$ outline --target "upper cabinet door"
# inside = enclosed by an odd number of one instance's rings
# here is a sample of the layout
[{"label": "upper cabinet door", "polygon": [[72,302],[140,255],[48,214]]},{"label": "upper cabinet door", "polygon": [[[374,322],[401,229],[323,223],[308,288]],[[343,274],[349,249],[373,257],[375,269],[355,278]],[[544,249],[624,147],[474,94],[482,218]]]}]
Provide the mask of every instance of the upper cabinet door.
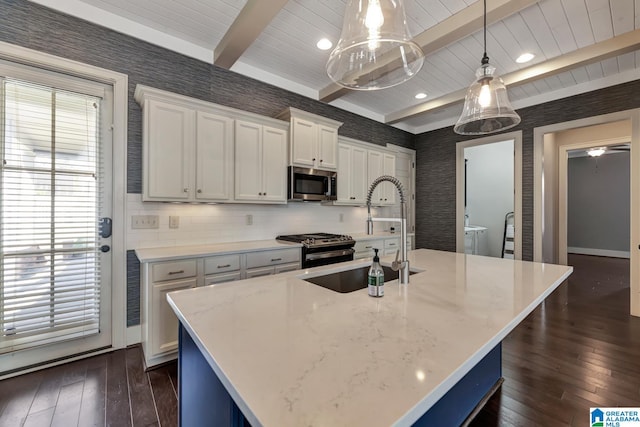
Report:
[{"label": "upper cabinet door", "polygon": [[338,133],[336,128],[318,124],[318,150],[317,167],[324,169],[337,170],[337,141]]},{"label": "upper cabinet door", "polygon": [[295,117],[291,121],[291,138],[292,142],[291,153],[291,164],[299,166],[314,168],[316,163],[317,129],[317,124],[311,121]]},{"label": "upper cabinet door", "polygon": [[287,196],[287,175],[286,160],[287,140],[288,134],[285,130],[264,126],[262,140],[262,180],[263,200],[271,202],[286,202]]},{"label": "upper cabinet door", "polygon": [[351,190],[354,203],[361,205],[366,203],[366,199],[368,190],[367,179],[367,151],[366,149],[354,146],[352,147],[351,160]]},{"label": "upper cabinet door", "polygon": [[[378,151],[368,150],[367,179],[367,186],[370,187],[374,180],[382,175],[383,175],[383,153]],[[378,205],[383,204],[384,200],[383,191],[383,185],[387,183],[381,182],[375,189],[371,201],[372,205]]]},{"label": "upper cabinet door", "polygon": [[147,100],[145,104],[145,116],[143,128],[143,157],[144,183],[143,200],[188,200],[194,188],[190,188],[190,166],[194,136],[193,133],[194,111],[190,109],[155,100]]},{"label": "upper cabinet door", "polygon": [[244,121],[236,120],[235,125],[235,200],[256,200],[262,198],[262,125]]},{"label": "upper cabinet door", "polygon": [[[396,167],[395,162],[396,158],[394,154],[385,153],[383,160],[383,174],[390,176],[396,176]],[[395,186],[389,182],[385,182],[386,186],[385,184],[383,195],[385,205],[394,205],[396,201],[396,195],[398,192]],[[408,197],[408,194],[405,194],[405,197]]]},{"label": "upper cabinet door", "polygon": [[196,183],[195,198],[202,201],[215,200],[228,200],[232,198],[233,166],[233,130],[234,121],[229,118],[203,112],[197,112],[196,121]]},{"label": "upper cabinet door", "polygon": [[348,203],[352,201],[351,186],[351,146],[344,144],[338,144],[338,154],[337,187],[337,203]]}]

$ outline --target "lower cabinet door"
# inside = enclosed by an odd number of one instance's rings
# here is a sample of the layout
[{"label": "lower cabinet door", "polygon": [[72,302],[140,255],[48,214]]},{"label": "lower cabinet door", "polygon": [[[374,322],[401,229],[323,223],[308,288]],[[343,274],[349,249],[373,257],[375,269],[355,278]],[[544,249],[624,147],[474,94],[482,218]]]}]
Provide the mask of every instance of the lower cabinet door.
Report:
[{"label": "lower cabinet door", "polygon": [[150,328],[151,328],[151,349],[153,356],[177,350],[178,346],[178,320],[168,303],[166,297],[167,293],[178,290],[191,288],[195,288],[197,284],[197,278],[191,278],[185,280],[175,281],[164,283],[154,283],[152,286],[152,300]]},{"label": "lower cabinet door", "polygon": [[217,274],[213,275],[205,276],[205,280],[204,285],[206,286],[219,284],[229,282],[236,281],[241,279],[241,275],[240,271],[235,271],[237,272]]},{"label": "lower cabinet door", "polygon": [[293,263],[278,265],[274,267],[275,271],[275,274],[277,274],[290,271],[294,271],[300,269],[300,262],[295,262],[297,263]]},{"label": "lower cabinet door", "polygon": [[270,266],[268,267],[254,268],[246,270],[246,279],[251,278],[270,275],[273,275],[275,271],[274,272],[274,267]]}]

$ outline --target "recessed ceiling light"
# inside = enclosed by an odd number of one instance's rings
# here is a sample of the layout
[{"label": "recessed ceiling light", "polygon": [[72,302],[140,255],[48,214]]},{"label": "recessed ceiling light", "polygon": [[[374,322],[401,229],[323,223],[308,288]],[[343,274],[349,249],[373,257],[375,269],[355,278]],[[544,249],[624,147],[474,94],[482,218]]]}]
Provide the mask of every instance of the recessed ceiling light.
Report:
[{"label": "recessed ceiling light", "polygon": [[333,44],[330,40],[326,38],[323,38],[319,40],[316,45],[318,49],[323,50],[330,50],[333,45]]},{"label": "recessed ceiling light", "polygon": [[517,63],[525,63],[531,61],[535,56],[534,54],[530,53],[524,53],[520,55],[516,60]]},{"label": "recessed ceiling light", "polygon": [[422,92],[415,95],[416,100],[417,99],[423,99],[427,97],[427,94]]}]

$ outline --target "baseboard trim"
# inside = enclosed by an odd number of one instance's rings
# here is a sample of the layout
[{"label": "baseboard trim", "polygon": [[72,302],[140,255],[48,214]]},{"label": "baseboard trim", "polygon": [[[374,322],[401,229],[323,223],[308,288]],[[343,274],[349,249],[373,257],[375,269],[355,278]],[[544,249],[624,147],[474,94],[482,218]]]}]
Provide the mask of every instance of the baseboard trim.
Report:
[{"label": "baseboard trim", "polygon": [[626,251],[620,251],[600,249],[572,247],[568,247],[566,252],[573,254],[591,255],[598,256],[618,258],[623,258],[630,259],[630,252]]},{"label": "baseboard trim", "polygon": [[137,326],[127,327],[126,332],[126,345],[129,346],[136,344],[141,343],[141,326],[139,325],[135,325]]}]

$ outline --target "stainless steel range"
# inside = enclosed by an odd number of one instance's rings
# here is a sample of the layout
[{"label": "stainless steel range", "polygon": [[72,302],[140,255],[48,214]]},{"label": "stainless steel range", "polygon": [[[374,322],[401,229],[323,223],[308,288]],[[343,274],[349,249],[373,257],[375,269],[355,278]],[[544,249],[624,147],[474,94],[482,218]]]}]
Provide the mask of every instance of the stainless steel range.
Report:
[{"label": "stainless steel range", "polygon": [[326,233],[315,233],[311,234],[282,235],[275,238],[280,241],[293,242],[302,244],[302,267],[307,268],[324,265],[353,260],[355,250],[353,249],[355,241],[351,236]]}]

